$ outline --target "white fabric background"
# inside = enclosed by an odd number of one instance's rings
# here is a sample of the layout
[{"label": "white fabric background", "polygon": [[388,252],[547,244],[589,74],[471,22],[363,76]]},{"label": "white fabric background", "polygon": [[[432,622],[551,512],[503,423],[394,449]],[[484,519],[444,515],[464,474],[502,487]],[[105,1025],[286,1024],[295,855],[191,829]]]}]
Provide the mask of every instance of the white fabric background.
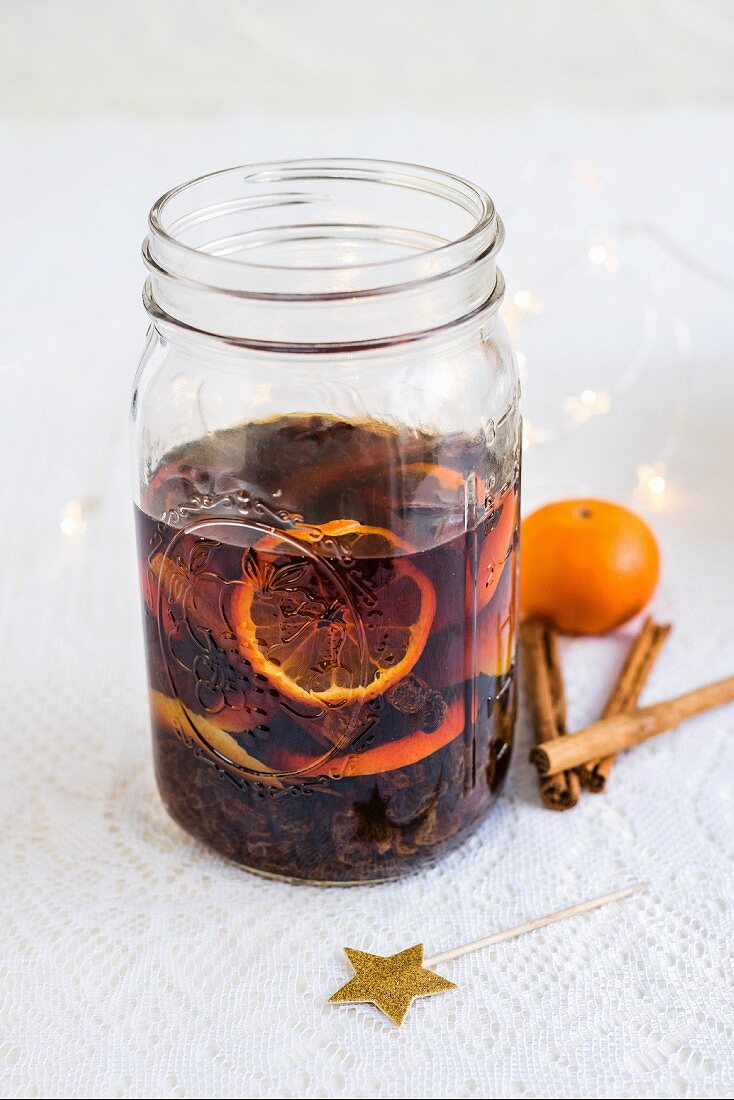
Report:
[{"label": "white fabric background", "polygon": [[[5,1096],[102,1097],[721,1097],[734,1093],[733,911],[734,907],[734,709],[712,713],[627,755],[614,769],[607,796],[589,796],[571,813],[554,815],[539,805],[523,722],[506,793],[479,833],[431,872],[380,887],[322,890],[260,881],[208,852],[167,819],[155,790],[150,759],[128,477],[125,403],[145,330],[138,249],[149,203],[163,188],[201,171],[253,159],[327,151],[400,157],[450,168],[488,186],[508,226],[502,262],[510,289],[542,290],[544,310],[517,335],[528,356],[525,409],[535,425],[557,426],[563,399],[588,387],[614,390],[612,408],[566,437],[530,447],[523,471],[525,510],[553,496],[587,491],[635,504],[655,524],[665,567],[653,611],[676,626],[644,698],[652,700],[733,672],[734,400],[730,182],[734,167],[731,114],[683,107],[615,118],[553,107],[466,124],[386,112],[350,122],[276,121],[261,113],[168,125],[118,117],[1,125],[6,167],[0,179],[5,263],[0,356],[4,494],[0,594],[4,664],[0,801],[3,864],[0,1008],[0,1088]],[[653,884],[644,896],[443,966],[459,991],[417,1003],[400,1031],[368,1007],[325,1006],[326,997],[348,977],[342,944],[388,953],[421,939],[430,953],[641,878]],[[564,645],[572,727],[597,716],[633,626],[615,636]],[[614,380],[641,334],[643,283],[624,281],[629,270],[654,272],[660,324],[645,371],[623,394]],[[633,495],[638,464],[654,461],[669,438],[668,491],[659,509]],[[623,267],[612,277],[592,271],[584,254],[590,239],[615,237]],[[72,498],[87,500],[87,532],[73,545],[60,534],[61,509]],[[594,167],[601,187],[577,187],[578,163]],[[691,350],[685,371],[678,368],[672,332]],[[670,438],[678,397],[686,412]]]}]

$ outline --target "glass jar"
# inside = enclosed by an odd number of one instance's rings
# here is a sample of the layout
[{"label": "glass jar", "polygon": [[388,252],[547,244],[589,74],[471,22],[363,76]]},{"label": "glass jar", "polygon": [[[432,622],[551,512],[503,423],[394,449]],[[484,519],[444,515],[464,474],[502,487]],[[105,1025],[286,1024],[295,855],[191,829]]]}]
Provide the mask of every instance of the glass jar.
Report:
[{"label": "glass jar", "polygon": [[471,832],[489,809],[508,767],[513,730],[517,520],[519,505],[519,391],[513,355],[498,310],[505,286],[495,263],[504,228],[484,191],[452,175],[406,164],[338,159],[293,161],[236,168],[194,180],[168,192],[152,208],[143,254],[149,273],[143,297],[152,322],[133,393],[136,510],[157,781],[168,811],[187,831],[253,871],[288,879],[344,883],[388,879],[425,864]]}]

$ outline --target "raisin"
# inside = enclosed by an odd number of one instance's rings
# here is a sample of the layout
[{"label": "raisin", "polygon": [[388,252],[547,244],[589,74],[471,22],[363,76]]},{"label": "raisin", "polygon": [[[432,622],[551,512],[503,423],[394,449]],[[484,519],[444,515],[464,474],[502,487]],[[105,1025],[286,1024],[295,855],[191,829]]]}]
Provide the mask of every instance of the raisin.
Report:
[{"label": "raisin", "polygon": [[446,703],[441,694],[437,691],[430,691],[427,699],[422,709],[419,717],[420,725],[424,732],[428,734],[435,732],[442,724],[446,716],[448,708]]},{"label": "raisin", "polygon": [[422,711],[428,701],[430,694],[430,689],[426,683],[417,676],[409,674],[398,682],[387,691],[386,696],[389,702],[399,711],[406,714],[416,714]]}]

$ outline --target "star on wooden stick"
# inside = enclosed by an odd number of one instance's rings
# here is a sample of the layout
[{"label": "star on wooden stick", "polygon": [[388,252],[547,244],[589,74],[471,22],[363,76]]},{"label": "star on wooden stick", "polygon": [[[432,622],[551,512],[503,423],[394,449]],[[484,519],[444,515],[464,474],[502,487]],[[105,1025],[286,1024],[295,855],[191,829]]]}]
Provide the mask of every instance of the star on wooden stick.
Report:
[{"label": "star on wooden stick", "polygon": [[418,997],[428,996],[455,988],[456,984],[423,967],[423,944],[418,944],[390,956],[377,955],[346,947],[344,950],[354,971],[355,976],[329,998],[331,1002],[345,1003],[368,1002],[373,1004],[390,1018],[397,1026],[401,1025],[414,999]]},{"label": "star on wooden stick", "polygon": [[344,951],[354,971],[354,977],[329,998],[330,1002],[343,1003],[369,1002],[374,1005],[397,1025],[401,1025],[414,999],[456,988],[456,984],[427,968],[539,929],[556,922],[628,897],[647,887],[648,883],[638,883],[600,896],[448,950],[424,960],[422,943],[389,956],[381,956],[346,947]]}]

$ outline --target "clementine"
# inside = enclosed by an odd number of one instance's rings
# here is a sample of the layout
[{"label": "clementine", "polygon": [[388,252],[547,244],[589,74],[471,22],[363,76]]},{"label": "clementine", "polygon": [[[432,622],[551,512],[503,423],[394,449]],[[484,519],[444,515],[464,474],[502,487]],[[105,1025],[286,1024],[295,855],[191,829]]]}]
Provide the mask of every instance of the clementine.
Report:
[{"label": "clementine", "polygon": [[520,606],[524,617],[536,618],[564,634],[600,634],[621,625],[641,610],[653,594],[659,576],[659,549],[650,528],[640,517],[620,505],[596,499],[573,499],[550,503],[525,518],[521,528],[521,565]]}]

